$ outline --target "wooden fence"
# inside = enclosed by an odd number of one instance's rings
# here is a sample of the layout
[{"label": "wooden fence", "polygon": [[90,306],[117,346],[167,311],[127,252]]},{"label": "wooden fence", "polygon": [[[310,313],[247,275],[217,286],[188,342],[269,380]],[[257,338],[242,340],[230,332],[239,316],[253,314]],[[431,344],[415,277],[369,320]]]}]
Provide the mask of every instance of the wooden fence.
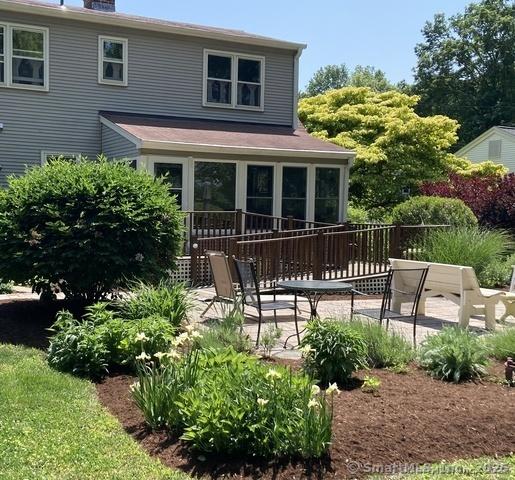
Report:
[{"label": "wooden fence", "polygon": [[265,286],[276,280],[297,279],[321,279],[334,280],[356,278],[380,274],[387,271],[389,257],[413,259],[419,249],[428,231],[447,226],[354,225],[343,225],[297,230],[256,234],[235,235],[217,238],[202,238],[194,239],[191,260],[192,281],[195,285],[204,283],[199,272],[204,271],[204,251],[209,250],[223,251],[228,255],[243,259],[253,258],[256,262],[259,276]]}]

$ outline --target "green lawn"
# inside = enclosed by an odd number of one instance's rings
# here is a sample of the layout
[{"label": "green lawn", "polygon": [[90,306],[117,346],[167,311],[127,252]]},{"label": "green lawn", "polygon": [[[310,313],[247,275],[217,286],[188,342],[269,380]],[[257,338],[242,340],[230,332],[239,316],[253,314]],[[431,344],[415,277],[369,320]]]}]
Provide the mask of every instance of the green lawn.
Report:
[{"label": "green lawn", "polygon": [[46,363],[44,353],[36,350],[0,344],[0,479],[77,480],[91,479],[100,480],[128,479],[149,480],[171,479],[176,480],[188,478],[165,467],[156,460],[149,457],[123,429],[117,421],[99,403],[96,397],[95,388],[91,383],[51,370]]}]

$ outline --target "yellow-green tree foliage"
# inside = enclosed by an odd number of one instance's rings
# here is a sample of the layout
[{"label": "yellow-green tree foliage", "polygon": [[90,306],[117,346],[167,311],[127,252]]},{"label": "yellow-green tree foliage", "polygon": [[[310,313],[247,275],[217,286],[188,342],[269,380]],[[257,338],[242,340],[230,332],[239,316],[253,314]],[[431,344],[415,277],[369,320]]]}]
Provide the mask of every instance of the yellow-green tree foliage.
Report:
[{"label": "yellow-green tree foliage", "polygon": [[355,151],[357,155],[351,174],[351,195],[361,204],[367,207],[390,206],[403,200],[403,189],[408,188],[415,192],[420,181],[440,178],[448,172],[456,157],[447,151],[457,140],[458,122],[444,116],[419,117],[413,110],[420,98],[395,91],[379,93],[369,88],[346,87],[313,97],[302,99],[299,105],[299,117],[309,132],[318,137]]}]

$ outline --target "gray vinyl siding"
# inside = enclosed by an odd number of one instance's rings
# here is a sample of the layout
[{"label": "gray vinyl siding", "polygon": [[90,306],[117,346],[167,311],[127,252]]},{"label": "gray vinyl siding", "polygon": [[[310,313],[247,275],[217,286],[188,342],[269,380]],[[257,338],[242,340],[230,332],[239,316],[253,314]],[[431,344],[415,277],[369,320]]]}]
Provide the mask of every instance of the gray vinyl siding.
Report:
[{"label": "gray vinyl siding", "polygon": [[[5,124],[0,136],[0,183],[4,183],[6,173],[22,174],[26,165],[40,164],[41,150],[56,152],[75,152],[92,157],[97,155],[102,147],[99,111],[113,111],[145,114],[189,117],[284,125],[292,125],[294,52],[280,49],[265,48],[218,41],[121,28],[98,26],[94,24],[0,11],[0,21],[18,23],[49,28],[50,92],[11,89],[0,87],[0,123]],[[264,112],[246,111],[202,106],[202,76],[204,48],[263,55],[265,59],[265,93]],[[129,65],[128,88],[98,84],[98,35],[106,35],[127,38],[129,43]]]},{"label": "gray vinyl siding", "polygon": [[131,142],[116,132],[102,124],[101,128],[102,134],[102,139],[101,152],[111,159],[119,159],[130,158],[132,159],[139,155],[139,150],[134,143]]}]

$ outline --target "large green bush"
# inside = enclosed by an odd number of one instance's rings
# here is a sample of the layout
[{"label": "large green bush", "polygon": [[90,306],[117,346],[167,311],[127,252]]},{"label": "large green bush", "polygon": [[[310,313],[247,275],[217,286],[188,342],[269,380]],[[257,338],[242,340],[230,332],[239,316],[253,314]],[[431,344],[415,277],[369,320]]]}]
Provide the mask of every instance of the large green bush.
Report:
[{"label": "large green bush", "polygon": [[254,358],[230,349],[220,350],[191,350],[177,360],[165,354],[159,362],[148,362],[140,366],[138,382],[133,386],[133,393],[136,403],[142,410],[148,423],[155,427],[166,427],[183,433],[181,437],[197,451],[236,454],[244,454],[268,458],[289,455],[307,457],[319,457],[325,453],[330,445],[332,414],[330,404],[331,388],[327,394],[311,383],[310,378],[279,366],[272,368]]},{"label": "large green bush", "polygon": [[335,320],[316,320],[308,324],[306,333],[301,343],[301,348],[304,353],[304,368],[306,372],[325,386],[331,382],[346,383],[356,369],[366,366],[367,352],[367,346],[363,335],[348,324]]},{"label": "large green bush", "polygon": [[43,167],[33,168],[20,178],[10,177],[8,188],[0,192],[0,276],[21,283],[30,283],[38,293],[50,295],[59,290],[66,295],[93,303],[134,278],[150,280],[160,276],[173,265],[174,258],[181,248],[182,230],[182,217],[175,200],[166,184],[146,173],[134,170],[127,163],[109,162],[103,157],[96,161],[82,160],[76,163],[58,159]]},{"label": "large green bush", "polygon": [[508,284],[513,257],[507,257],[513,250],[513,242],[509,234],[501,230],[490,230],[479,227],[463,227],[452,229],[437,229],[429,231],[420,249],[416,251],[416,260],[473,267],[482,287],[496,287]]},{"label": "large green bush", "polygon": [[486,374],[486,368],[488,364],[488,352],[482,339],[477,335],[465,329],[458,327],[445,327],[442,331],[426,338],[419,348],[418,360],[422,368],[426,369],[432,376],[444,380],[456,382],[473,378],[477,378]]},{"label": "large green bush", "polygon": [[392,221],[397,224],[412,225],[441,225],[464,226],[473,226],[478,223],[477,219],[471,209],[461,200],[437,197],[421,196],[413,197],[395,207],[392,212]]}]

